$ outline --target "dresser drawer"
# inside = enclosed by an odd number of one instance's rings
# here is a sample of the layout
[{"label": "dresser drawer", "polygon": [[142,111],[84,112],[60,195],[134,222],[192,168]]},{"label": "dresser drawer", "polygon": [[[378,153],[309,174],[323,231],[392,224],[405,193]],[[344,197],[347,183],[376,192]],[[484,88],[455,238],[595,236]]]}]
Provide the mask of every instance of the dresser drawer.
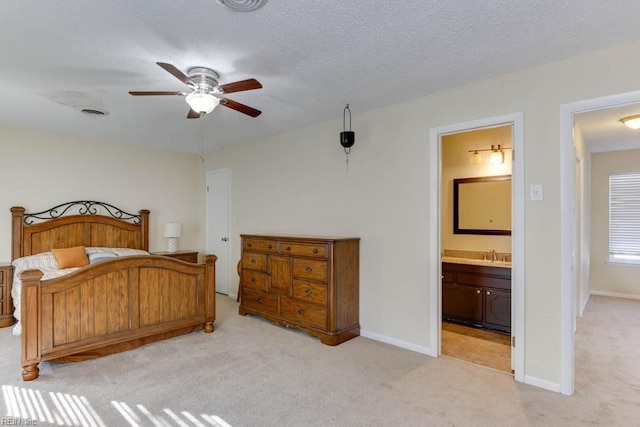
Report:
[{"label": "dresser drawer", "polygon": [[310,244],[294,243],[285,241],[281,241],[281,253],[285,255],[304,256],[308,257],[327,258],[327,246],[323,244]]},{"label": "dresser drawer", "polygon": [[247,269],[261,271],[266,271],[267,255],[263,254],[249,253],[244,253],[242,257],[242,268]]},{"label": "dresser drawer", "polygon": [[296,302],[287,298],[281,299],[280,315],[289,320],[321,328],[326,328],[327,318],[327,312],[326,308],[309,304]]},{"label": "dresser drawer", "polygon": [[[4,284],[5,282],[5,277],[4,279],[5,272],[4,270],[0,270],[0,285]],[[1,293],[0,295],[2,295]]]},{"label": "dresser drawer", "polygon": [[263,272],[254,271],[245,269],[242,273],[243,286],[261,291],[266,292],[267,288],[267,274]]},{"label": "dresser drawer", "polygon": [[293,261],[293,277],[298,278],[320,281],[327,281],[327,262],[325,261],[294,258]]},{"label": "dresser drawer", "polygon": [[243,288],[241,304],[247,307],[264,313],[273,314],[277,314],[278,310],[278,297],[253,291]]},{"label": "dresser drawer", "polygon": [[243,243],[243,251],[277,253],[277,240],[249,239],[245,239]]},{"label": "dresser drawer", "polygon": [[293,284],[293,288],[292,297],[306,302],[326,305],[327,299],[327,294],[326,285],[317,284],[294,279]]}]

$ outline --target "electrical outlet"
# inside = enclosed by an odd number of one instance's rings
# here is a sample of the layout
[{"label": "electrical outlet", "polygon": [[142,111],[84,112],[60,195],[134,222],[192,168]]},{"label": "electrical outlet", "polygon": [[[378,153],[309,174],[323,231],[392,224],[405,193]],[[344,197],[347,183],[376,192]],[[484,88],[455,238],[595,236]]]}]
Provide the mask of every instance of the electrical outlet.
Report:
[{"label": "electrical outlet", "polygon": [[542,201],[544,197],[543,192],[543,186],[539,184],[532,184],[530,190],[530,197],[531,201]]}]

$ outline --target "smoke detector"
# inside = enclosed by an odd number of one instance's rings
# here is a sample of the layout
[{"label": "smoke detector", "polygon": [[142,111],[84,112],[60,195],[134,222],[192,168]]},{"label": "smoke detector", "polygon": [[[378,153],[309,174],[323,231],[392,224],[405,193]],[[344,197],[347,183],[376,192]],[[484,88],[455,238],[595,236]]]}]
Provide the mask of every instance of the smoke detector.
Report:
[{"label": "smoke detector", "polygon": [[260,8],[266,4],[268,0],[216,0],[219,4],[232,10],[238,12],[248,12],[256,10]]}]

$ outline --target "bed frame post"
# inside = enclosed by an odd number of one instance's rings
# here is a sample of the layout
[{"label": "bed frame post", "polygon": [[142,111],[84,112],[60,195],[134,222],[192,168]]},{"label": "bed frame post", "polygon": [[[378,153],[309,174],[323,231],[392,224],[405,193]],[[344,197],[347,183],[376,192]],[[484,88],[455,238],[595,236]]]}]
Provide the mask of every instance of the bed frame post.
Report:
[{"label": "bed frame post", "polygon": [[145,209],[146,210],[140,210],[139,212],[141,219],[142,240],[141,245],[141,250],[149,251],[149,217],[150,211]]},{"label": "bed frame post", "polygon": [[214,331],[215,311],[215,300],[216,296],[215,287],[215,263],[217,259],[217,256],[209,254],[204,256],[205,270],[205,287],[206,291],[205,302],[205,312],[206,320],[204,329],[206,333],[210,333]]},{"label": "bed frame post", "polygon": [[22,242],[23,240],[23,223],[25,208],[21,207],[11,207],[12,217],[12,261],[22,256],[23,250]]},{"label": "bed frame post", "polygon": [[19,276],[22,282],[21,303],[21,317],[22,331],[21,335],[22,347],[22,377],[24,381],[30,381],[36,379],[39,375],[39,370],[38,366],[41,357],[40,352],[40,333],[39,329],[41,306],[40,308],[41,297],[40,292],[43,273],[39,270],[32,269],[23,271]]}]

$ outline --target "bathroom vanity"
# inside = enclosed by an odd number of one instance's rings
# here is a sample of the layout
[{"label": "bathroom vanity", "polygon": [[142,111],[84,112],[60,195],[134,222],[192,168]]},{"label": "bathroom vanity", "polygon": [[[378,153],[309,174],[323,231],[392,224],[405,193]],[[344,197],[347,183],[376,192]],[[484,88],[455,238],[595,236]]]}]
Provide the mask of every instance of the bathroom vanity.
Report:
[{"label": "bathroom vanity", "polygon": [[442,320],[461,323],[471,326],[509,333],[511,332],[511,269],[510,264],[480,260],[455,260],[455,262],[445,262],[443,257],[442,268]]}]

